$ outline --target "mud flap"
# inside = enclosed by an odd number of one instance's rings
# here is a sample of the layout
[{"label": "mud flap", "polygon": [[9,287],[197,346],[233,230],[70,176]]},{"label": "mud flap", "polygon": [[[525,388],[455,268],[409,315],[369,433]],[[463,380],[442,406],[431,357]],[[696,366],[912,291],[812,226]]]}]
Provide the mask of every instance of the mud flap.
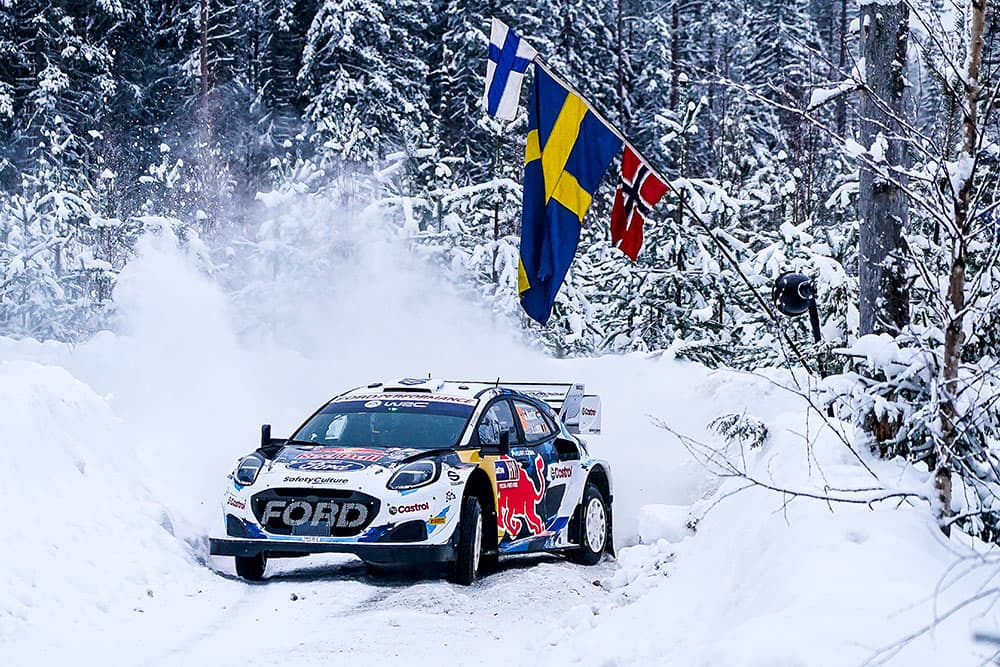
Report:
[{"label": "mud flap", "polygon": [[614,558],[616,558],[616,552],[614,546],[613,513],[613,503],[610,497],[607,501],[608,523],[608,538],[605,547],[605,553]]}]

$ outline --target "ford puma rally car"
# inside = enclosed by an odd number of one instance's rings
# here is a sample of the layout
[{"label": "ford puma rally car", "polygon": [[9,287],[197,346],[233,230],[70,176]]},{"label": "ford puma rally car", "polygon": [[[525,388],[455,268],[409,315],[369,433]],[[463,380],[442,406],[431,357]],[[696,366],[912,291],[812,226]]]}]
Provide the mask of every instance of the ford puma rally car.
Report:
[{"label": "ford puma rally car", "polygon": [[591,457],[579,434],[600,433],[600,398],[584,394],[584,385],[462,382],[407,378],[393,384],[376,383],[338,395],[320,408],[288,439],[271,438],[269,424],[262,427],[261,447],[239,461],[223,500],[226,537],[210,539],[211,554],[234,557],[237,574],[252,581],[262,579],[267,559],[330,552],[350,553],[373,565],[447,563],[450,580],[469,585],[484,565],[504,555],[532,552],[562,552],[582,564],[596,564],[604,551],[611,551],[612,487],[609,465]]}]

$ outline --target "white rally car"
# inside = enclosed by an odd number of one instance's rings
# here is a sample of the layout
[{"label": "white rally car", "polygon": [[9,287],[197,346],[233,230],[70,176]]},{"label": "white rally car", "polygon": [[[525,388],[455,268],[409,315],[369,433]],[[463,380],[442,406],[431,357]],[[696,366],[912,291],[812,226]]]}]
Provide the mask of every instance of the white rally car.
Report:
[{"label": "white rally car", "polygon": [[611,552],[612,482],[608,462],[592,458],[580,433],[600,433],[600,398],[584,394],[583,384],[467,382],[407,378],[391,384],[376,383],[343,393],[322,406],[288,439],[271,438],[269,425],[262,427],[261,447],[239,461],[222,502],[226,536],[210,539],[212,555],[233,556],[237,573],[248,580],[262,579],[267,559],[328,552],[351,553],[372,564],[447,563],[450,580],[469,585],[485,564],[509,553],[560,552],[583,564],[596,564],[604,552]]}]

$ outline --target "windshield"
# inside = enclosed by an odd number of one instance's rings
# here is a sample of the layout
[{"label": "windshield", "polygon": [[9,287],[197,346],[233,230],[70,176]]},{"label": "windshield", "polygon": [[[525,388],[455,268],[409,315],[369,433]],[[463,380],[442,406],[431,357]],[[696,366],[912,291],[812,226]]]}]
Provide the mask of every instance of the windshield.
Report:
[{"label": "windshield", "polygon": [[387,399],[382,395],[356,397],[332,402],[315,415],[292,436],[294,440],[325,445],[368,447],[407,447],[427,449],[457,446],[475,405],[473,400],[422,397],[418,400],[396,398]]}]

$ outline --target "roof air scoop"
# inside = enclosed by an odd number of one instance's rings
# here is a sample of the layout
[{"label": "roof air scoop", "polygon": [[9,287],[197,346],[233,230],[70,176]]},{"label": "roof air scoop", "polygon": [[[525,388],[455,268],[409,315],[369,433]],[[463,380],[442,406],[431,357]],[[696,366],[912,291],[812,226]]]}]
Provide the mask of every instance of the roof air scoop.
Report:
[{"label": "roof air scoop", "polygon": [[403,378],[394,383],[386,384],[382,391],[387,392],[409,392],[432,393],[438,392],[442,390],[444,386],[444,381],[428,378]]}]

